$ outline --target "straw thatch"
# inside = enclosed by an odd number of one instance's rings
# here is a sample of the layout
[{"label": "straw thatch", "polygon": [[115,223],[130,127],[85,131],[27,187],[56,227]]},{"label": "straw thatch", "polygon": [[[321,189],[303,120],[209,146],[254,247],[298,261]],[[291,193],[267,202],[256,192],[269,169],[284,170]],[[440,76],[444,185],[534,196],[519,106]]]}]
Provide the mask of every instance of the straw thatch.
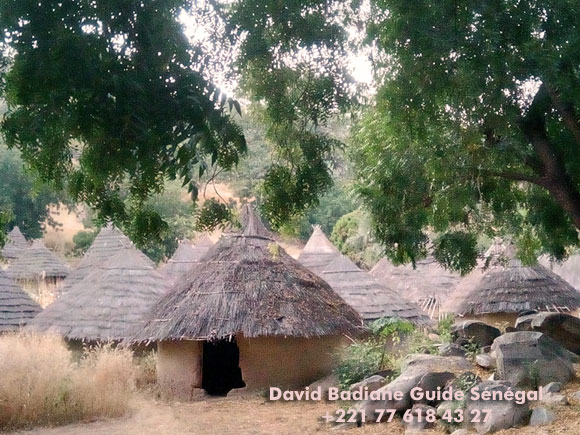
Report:
[{"label": "straw thatch", "polygon": [[132,246],[130,239],[114,226],[110,224],[102,228],[85,254],[74,270],[70,272],[59,291],[59,295],[65,294],[75,285],[81,281],[97,267],[105,261],[109,259],[122,249]]},{"label": "straw thatch", "polygon": [[418,326],[430,324],[430,319],[414,304],[405,300],[402,296],[382,285],[368,273],[360,269],[347,257],[341,255],[330,263],[320,275],[347,303],[357,310],[364,320],[369,321],[375,320],[383,317],[398,318],[408,321]]},{"label": "straw thatch", "polygon": [[186,240],[179,243],[179,245],[174,254],[161,271],[162,275],[169,279],[173,283],[179,281],[198,264],[213,244],[207,235],[203,236],[194,243]]},{"label": "straw thatch", "polygon": [[546,262],[540,261],[540,263],[551,270],[562,278],[571,285],[578,290],[580,290],[580,254],[573,254],[568,258],[564,261],[560,263],[556,262],[544,261]]},{"label": "straw thatch", "polygon": [[119,251],[112,258],[98,266],[84,279],[75,285],[65,294],[49,306],[28,325],[28,329],[40,332],[58,333],[68,339],[88,341],[99,341],[120,340],[125,338],[128,330],[138,325],[144,315],[158,299],[168,291],[168,282],[155,269],[148,258],[134,247],[129,247]]},{"label": "straw thatch", "polygon": [[247,204],[242,210],[243,228],[241,233],[223,235],[219,242],[209,251],[201,267],[187,276],[186,280],[158,302],[147,315],[145,325],[132,336],[134,341],[220,338],[242,333],[246,337],[270,336],[311,337],[360,333],[362,322],[360,316],[337,295],[328,284],[294,260],[276,242]]},{"label": "straw thatch", "polygon": [[53,253],[47,249],[42,240],[38,239],[33,242],[32,246],[25,250],[23,254],[8,266],[7,272],[8,276],[14,280],[31,281],[50,279],[61,279],[67,276],[70,268]]},{"label": "straw thatch", "polygon": [[39,304],[35,302],[12,280],[7,276],[5,272],[0,269],[0,333],[6,332],[17,331],[42,310]]},{"label": "straw thatch", "polygon": [[7,239],[5,245],[2,250],[2,257],[8,260],[12,260],[16,259],[21,256],[24,252],[29,246],[24,236],[17,225],[7,234]]},{"label": "straw thatch", "polygon": [[333,261],[341,255],[340,251],[331,243],[321,229],[319,225],[314,225],[312,234],[298,258],[299,262],[313,272],[319,274]]}]

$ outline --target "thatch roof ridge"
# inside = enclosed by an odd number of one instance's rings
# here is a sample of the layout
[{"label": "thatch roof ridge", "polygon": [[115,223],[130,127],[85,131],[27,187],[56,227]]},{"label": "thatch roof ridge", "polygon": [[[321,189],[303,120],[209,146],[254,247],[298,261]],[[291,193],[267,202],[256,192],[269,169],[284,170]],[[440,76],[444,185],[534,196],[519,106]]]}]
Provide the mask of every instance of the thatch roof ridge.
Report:
[{"label": "thatch roof ridge", "polygon": [[195,265],[199,263],[209,250],[211,246],[206,246],[206,242],[202,242],[201,247],[187,240],[182,240],[173,255],[161,270],[162,275],[174,282],[180,279],[189,272],[190,272]]},{"label": "thatch roof ridge", "polygon": [[12,230],[7,234],[7,239],[5,244],[2,250],[2,256],[6,259],[15,259],[22,255],[25,250],[29,247],[28,243],[26,239],[20,230],[18,226],[14,226]]},{"label": "thatch roof ridge", "polygon": [[4,271],[0,269],[0,333],[6,332],[17,331],[38,314],[42,311],[41,306],[37,303],[12,280],[7,275]]},{"label": "thatch roof ridge", "polygon": [[7,272],[8,276],[17,280],[34,280],[48,278],[63,278],[67,276],[70,271],[69,267],[44,245],[42,239],[36,239],[33,243],[22,255],[9,265]]},{"label": "thatch roof ridge", "polygon": [[99,341],[120,340],[126,337],[129,330],[137,326],[141,321],[143,316],[155,302],[169,290],[169,285],[166,279],[157,272],[146,256],[137,249],[131,246],[120,251],[107,261],[98,266],[86,277],[44,310],[41,314],[29,323],[28,329],[39,332],[55,333],[70,339],[89,341]]},{"label": "thatch roof ridge", "polygon": [[519,260],[513,259],[506,265],[499,265],[491,267],[487,270],[473,272],[456,290],[445,307],[445,311],[452,312],[461,315],[476,315],[494,313],[517,313],[530,310],[547,311],[572,311],[580,308],[580,293],[562,278],[545,267],[538,264],[533,266],[523,266]]},{"label": "thatch roof ridge", "polygon": [[[345,334],[358,334],[362,327],[362,318],[338,296],[328,284],[294,260],[277,244],[264,236],[256,215],[246,220],[241,233],[225,235],[210,250],[204,259],[203,266],[198,268],[168,294],[155,304],[147,315],[144,327],[137,329],[133,335],[131,341],[168,340],[191,339],[196,340],[242,334],[246,337],[269,336],[312,337]],[[244,213],[254,214],[253,210],[245,208]]]},{"label": "thatch roof ridge", "polygon": [[413,303],[406,300],[400,295],[380,283],[367,272],[362,270],[346,256],[342,255],[331,262],[320,275],[347,303],[357,310],[366,321],[370,321],[385,317],[400,318],[408,321],[418,326],[423,326],[431,323],[429,318]]},{"label": "thatch roof ridge", "polygon": [[313,232],[310,237],[304,248],[298,257],[299,262],[313,272],[319,274],[333,261],[342,255],[338,249],[332,244],[321,229],[319,225],[313,225]]},{"label": "thatch roof ridge", "polygon": [[197,247],[208,247],[208,248],[214,245],[213,241],[206,232],[205,232],[200,235],[194,239],[193,244]]},{"label": "thatch roof ridge", "polygon": [[540,263],[557,274],[576,289],[580,291],[580,254],[576,253],[571,255],[563,262],[553,262],[545,258],[540,258]]}]

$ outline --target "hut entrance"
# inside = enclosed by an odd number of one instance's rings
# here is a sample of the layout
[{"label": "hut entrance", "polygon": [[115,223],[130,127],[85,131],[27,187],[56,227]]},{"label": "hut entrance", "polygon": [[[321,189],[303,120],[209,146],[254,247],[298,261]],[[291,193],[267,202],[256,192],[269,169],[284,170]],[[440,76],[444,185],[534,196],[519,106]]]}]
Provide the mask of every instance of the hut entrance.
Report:
[{"label": "hut entrance", "polygon": [[223,339],[215,342],[204,342],[203,349],[202,387],[209,395],[226,396],[229,391],[236,388],[244,388],[246,385],[242,378],[242,373],[239,364],[239,349],[234,339],[228,340]]}]

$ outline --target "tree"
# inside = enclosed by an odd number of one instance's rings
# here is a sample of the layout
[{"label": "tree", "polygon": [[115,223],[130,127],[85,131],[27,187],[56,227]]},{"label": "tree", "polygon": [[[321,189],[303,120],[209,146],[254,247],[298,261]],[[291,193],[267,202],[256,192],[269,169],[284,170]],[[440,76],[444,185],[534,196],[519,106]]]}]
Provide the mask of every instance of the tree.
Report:
[{"label": "tree", "polygon": [[458,263],[451,251],[475,254],[475,234],[500,229],[517,235],[524,226],[528,231],[520,239],[521,243],[539,241],[545,250],[557,258],[564,257],[566,245],[577,245],[580,225],[580,103],[580,22],[580,4],[570,1],[428,1],[378,0],[373,3],[375,19],[368,30],[381,55],[383,76],[375,107],[369,109],[354,132],[352,152],[358,168],[358,191],[372,215],[377,236],[392,257],[401,262],[413,261],[424,252],[427,242],[425,230],[429,228],[444,236],[445,254],[437,258],[455,258],[447,265],[464,272],[474,264],[473,257]]}]

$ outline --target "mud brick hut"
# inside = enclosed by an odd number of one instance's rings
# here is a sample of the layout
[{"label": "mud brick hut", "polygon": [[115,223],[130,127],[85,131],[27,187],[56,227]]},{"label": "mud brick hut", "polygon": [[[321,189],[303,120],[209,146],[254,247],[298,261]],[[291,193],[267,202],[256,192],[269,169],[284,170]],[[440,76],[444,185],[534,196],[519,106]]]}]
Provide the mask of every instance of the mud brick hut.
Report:
[{"label": "mud brick hut", "polygon": [[143,316],[159,298],[165,294],[169,287],[166,279],[159,274],[150,260],[135,247],[130,246],[120,250],[111,258],[97,267],[82,280],[74,285],[64,294],[28,324],[26,329],[41,333],[51,333],[63,336],[75,350],[82,343],[117,342],[127,337],[128,331],[140,324]]},{"label": "mud brick hut", "polygon": [[298,261],[304,266],[314,273],[319,274],[333,261],[342,255],[338,249],[331,243],[321,229],[319,225],[314,225],[312,234],[304,248],[298,257]]},{"label": "mud brick hut", "polygon": [[3,261],[9,263],[20,257],[29,246],[29,245],[24,236],[17,225],[7,234],[7,239],[5,244],[1,252],[1,254]]},{"label": "mud brick hut", "polygon": [[48,305],[53,302],[60,287],[70,271],[69,267],[57,257],[54,253],[47,249],[42,240],[38,239],[33,242],[32,246],[25,250],[22,255],[13,261],[6,270],[8,276],[15,281],[36,301],[43,307]]},{"label": "mud brick hut", "polygon": [[505,244],[500,240],[495,240],[486,254],[484,265],[466,277],[449,298],[443,308],[445,312],[453,313],[464,318],[481,320],[489,323],[514,325],[518,314],[531,310],[543,312],[576,312],[580,307],[580,293],[561,277],[540,264],[525,267],[515,256],[515,249],[510,244]]},{"label": "mud brick hut", "polygon": [[213,244],[210,238],[205,233],[194,242],[186,240],[180,242],[178,247],[173,255],[161,271],[162,275],[166,277],[171,283],[176,283],[181,280],[199,264],[201,260],[207,253]]},{"label": "mud brick hut", "polygon": [[0,270],[0,334],[8,332],[14,332],[20,330],[23,326],[43,310],[39,304],[32,300],[30,296],[26,293],[11,279],[7,275],[4,271]]},{"label": "mud brick hut", "polygon": [[334,292],[328,284],[294,260],[276,243],[248,204],[242,210],[242,232],[234,234],[225,234],[215,246],[211,248],[204,260],[204,267],[199,269],[158,302],[147,315],[144,325],[131,336],[130,342],[146,342],[153,341],[158,343],[158,381],[165,394],[188,399],[201,387],[211,394],[224,395],[234,388],[264,389],[270,386],[295,387],[306,385],[331,371],[333,355],[345,342],[345,335],[354,336],[364,331],[361,317]]}]

